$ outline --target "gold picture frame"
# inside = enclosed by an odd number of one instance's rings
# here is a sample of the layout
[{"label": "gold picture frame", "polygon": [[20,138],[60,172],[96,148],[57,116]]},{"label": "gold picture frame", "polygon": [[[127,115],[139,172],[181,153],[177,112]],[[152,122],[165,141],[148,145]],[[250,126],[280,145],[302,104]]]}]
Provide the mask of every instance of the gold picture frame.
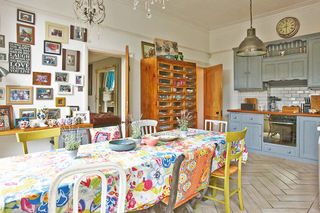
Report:
[{"label": "gold picture frame", "polygon": [[55,102],[55,106],[58,107],[65,107],[66,105],[66,98],[64,97],[56,97]]},{"label": "gold picture frame", "polygon": [[45,25],[45,40],[47,40],[62,43],[67,44],[69,41],[69,28],[68,26],[50,22],[46,22]]},{"label": "gold picture frame", "polygon": [[7,105],[32,105],[33,103],[33,87],[31,86],[25,86],[7,85],[6,88],[6,101]]},{"label": "gold picture frame", "polygon": [[35,108],[20,108],[19,111],[19,117],[22,118],[36,119],[37,111],[37,109]]}]

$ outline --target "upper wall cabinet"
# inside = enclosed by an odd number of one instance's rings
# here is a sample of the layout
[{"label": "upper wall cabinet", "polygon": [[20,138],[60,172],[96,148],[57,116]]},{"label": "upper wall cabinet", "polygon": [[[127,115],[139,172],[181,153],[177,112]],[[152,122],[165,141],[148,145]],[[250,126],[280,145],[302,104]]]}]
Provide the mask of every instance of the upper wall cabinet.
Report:
[{"label": "upper wall cabinet", "polygon": [[261,75],[262,65],[262,57],[259,56],[255,57],[240,57],[236,55],[236,50],[234,50],[234,89],[237,90],[259,90],[263,89],[262,79]]},{"label": "upper wall cabinet", "polygon": [[309,64],[308,83],[308,87],[313,88],[320,88],[320,36],[319,38],[311,39],[310,39],[308,43],[309,53]]}]

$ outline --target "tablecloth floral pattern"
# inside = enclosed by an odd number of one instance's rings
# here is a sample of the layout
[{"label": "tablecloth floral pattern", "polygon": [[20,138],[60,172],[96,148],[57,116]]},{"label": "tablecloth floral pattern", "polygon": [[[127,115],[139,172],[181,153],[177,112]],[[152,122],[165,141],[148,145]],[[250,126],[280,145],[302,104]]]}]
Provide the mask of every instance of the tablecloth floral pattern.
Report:
[{"label": "tablecloth floral pattern", "polygon": [[[208,149],[215,149],[215,155],[212,166],[214,170],[224,165],[219,156],[223,155],[225,141],[225,134],[191,129],[187,138],[168,143],[160,143],[157,147],[139,146],[135,151],[123,152],[113,152],[108,147],[108,143],[98,143],[81,146],[79,152],[81,157],[75,160],[73,159],[62,149],[55,152],[43,152],[26,155],[0,159],[0,212],[26,212],[30,213],[37,212],[48,212],[48,197],[47,193],[50,185],[55,175],[68,167],[86,163],[107,162],[118,162],[126,170],[128,186],[127,184],[126,206],[127,210],[135,210],[147,208],[157,203],[168,194],[173,166],[177,157],[183,153],[193,153]],[[99,212],[100,204],[100,182],[98,178],[88,178],[81,183],[80,190],[79,212]],[[57,205],[59,212],[72,212],[72,194],[73,180],[71,178],[65,180],[63,184],[59,187]],[[117,198],[117,176],[111,173],[108,176],[108,189],[107,206],[109,212],[114,212],[116,208]],[[200,187],[202,183],[198,183]]]}]

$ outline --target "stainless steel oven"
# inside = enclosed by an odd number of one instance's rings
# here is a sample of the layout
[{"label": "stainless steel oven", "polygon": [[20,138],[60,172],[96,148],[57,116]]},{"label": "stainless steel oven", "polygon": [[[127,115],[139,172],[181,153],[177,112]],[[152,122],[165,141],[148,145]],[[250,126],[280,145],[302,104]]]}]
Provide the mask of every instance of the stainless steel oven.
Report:
[{"label": "stainless steel oven", "polygon": [[282,145],[293,147],[297,146],[296,140],[297,135],[296,132],[297,118],[296,116],[276,115],[265,115],[264,120],[264,143],[266,143]]}]

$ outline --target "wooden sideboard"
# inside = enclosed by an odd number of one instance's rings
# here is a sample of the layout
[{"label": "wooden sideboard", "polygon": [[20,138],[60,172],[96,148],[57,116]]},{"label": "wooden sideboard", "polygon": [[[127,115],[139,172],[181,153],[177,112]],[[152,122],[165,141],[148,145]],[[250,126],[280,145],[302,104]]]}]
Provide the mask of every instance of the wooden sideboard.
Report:
[{"label": "wooden sideboard", "polygon": [[196,65],[195,63],[172,60],[156,57],[152,58],[141,59],[141,111],[143,119],[153,119],[158,121],[158,130],[168,130],[177,128],[177,124],[176,117],[179,117],[182,110],[186,110],[192,114],[193,118],[190,127],[197,127],[197,86]]}]

